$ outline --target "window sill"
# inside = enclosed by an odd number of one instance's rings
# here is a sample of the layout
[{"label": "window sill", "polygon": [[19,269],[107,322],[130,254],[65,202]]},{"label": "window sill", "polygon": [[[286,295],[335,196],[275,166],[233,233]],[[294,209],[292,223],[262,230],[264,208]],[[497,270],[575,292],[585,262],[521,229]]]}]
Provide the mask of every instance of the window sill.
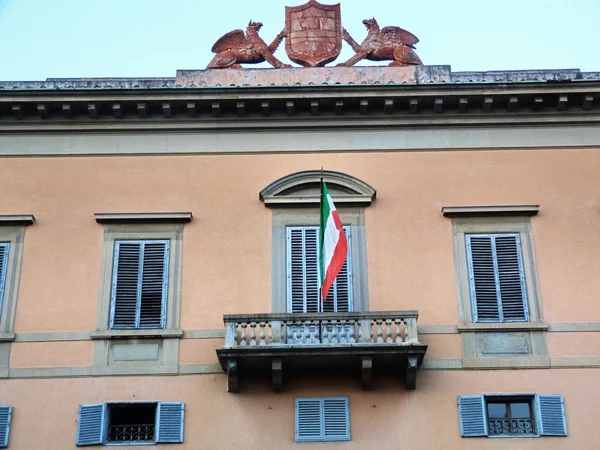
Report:
[{"label": "window sill", "polygon": [[13,332],[0,332],[0,342],[11,342],[15,340],[15,333]]},{"label": "window sill", "polygon": [[146,330],[110,330],[94,331],[90,333],[91,340],[129,339],[160,338],[168,339],[171,338],[181,338],[183,335],[183,330],[179,329],[150,329]]},{"label": "window sill", "polygon": [[468,332],[481,332],[500,331],[504,332],[511,331],[547,331],[549,327],[548,324],[539,322],[505,322],[501,323],[465,323],[457,325],[457,330],[459,333]]}]

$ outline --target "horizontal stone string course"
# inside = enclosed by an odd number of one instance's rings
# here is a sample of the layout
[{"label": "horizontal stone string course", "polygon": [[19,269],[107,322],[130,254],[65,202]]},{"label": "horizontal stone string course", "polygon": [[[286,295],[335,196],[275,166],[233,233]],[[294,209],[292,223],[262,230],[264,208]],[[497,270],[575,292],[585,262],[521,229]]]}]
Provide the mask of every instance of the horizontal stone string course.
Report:
[{"label": "horizontal stone string course", "polygon": [[418,343],[417,324],[418,313],[414,311],[394,312],[295,314],[265,314],[225,316],[224,319],[226,331],[225,348],[238,347],[328,345],[348,344],[353,345],[405,345]]}]

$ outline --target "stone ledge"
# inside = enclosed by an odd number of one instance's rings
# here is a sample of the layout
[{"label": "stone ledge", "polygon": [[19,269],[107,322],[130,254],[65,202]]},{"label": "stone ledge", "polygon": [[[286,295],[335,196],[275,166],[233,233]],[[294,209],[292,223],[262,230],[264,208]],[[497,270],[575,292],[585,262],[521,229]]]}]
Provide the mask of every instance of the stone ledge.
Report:
[{"label": "stone ledge", "polygon": [[32,225],[35,221],[35,217],[31,214],[18,214],[14,215],[0,215],[0,226],[5,225],[22,225],[20,226]]},{"label": "stone ledge", "polygon": [[501,323],[478,323],[458,324],[457,329],[458,333],[469,332],[491,332],[496,331],[500,332],[515,331],[547,331],[549,327],[548,324],[537,322],[518,322],[510,323],[505,322]]},{"label": "stone ledge", "polygon": [[551,368],[550,357],[490,357],[488,358],[463,358],[462,363],[464,369],[497,369],[499,370],[524,368],[528,369]]},{"label": "stone ledge", "polygon": [[11,342],[15,340],[15,336],[16,336],[14,332],[0,332],[0,342]]},{"label": "stone ledge", "polygon": [[330,85],[353,85],[436,83],[447,83],[451,81],[451,68],[449,65],[395,67],[381,66],[332,67],[273,69],[219,69],[197,70],[177,70],[175,82],[177,87],[230,87],[259,86]]},{"label": "stone ledge", "polygon": [[442,207],[442,212],[445,217],[471,217],[494,216],[533,216],[538,214],[540,206],[538,205],[494,205],[492,206],[446,206]]},{"label": "stone ledge", "polygon": [[148,330],[110,330],[94,331],[90,333],[90,337],[92,340],[115,339],[122,339],[159,338],[179,338],[183,337],[183,330],[179,329],[173,329],[169,330],[161,329],[152,329]]},{"label": "stone ledge", "polygon": [[103,224],[153,223],[186,223],[191,221],[193,216],[191,212],[152,212],[148,213],[96,213],[94,214],[96,222]]}]

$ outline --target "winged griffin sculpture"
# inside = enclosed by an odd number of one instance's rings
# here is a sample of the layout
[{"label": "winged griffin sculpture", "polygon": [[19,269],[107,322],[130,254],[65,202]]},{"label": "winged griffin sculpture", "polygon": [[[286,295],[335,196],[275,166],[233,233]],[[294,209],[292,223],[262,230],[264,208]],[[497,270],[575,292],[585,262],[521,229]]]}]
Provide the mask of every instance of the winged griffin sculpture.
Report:
[{"label": "winged griffin sculpture", "polygon": [[285,30],[279,33],[271,44],[267,45],[258,33],[263,24],[259,22],[250,21],[244,34],[243,30],[239,29],[230,32],[221,37],[213,46],[211,51],[216,54],[207,66],[207,69],[226,68],[242,68],[241,63],[260,63],[266,60],[273,66],[279,68],[286,68],[291,66],[280,61],[273,55],[285,36]]},{"label": "winged griffin sculpture", "polygon": [[360,45],[355,41],[345,29],[342,30],[342,38],[352,47],[356,54],[344,63],[338,64],[341,66],[351,66],[364,59],[375,61],[393,60],[388,66],[403,67],[413,65],[422,65],[423,63],[414,51],[414,45],[419,42],[418,38],[409,32],[399,27],[389,26],[380,29],[376,20],[373,18],[362,20],[368,31],[368,35]]}]

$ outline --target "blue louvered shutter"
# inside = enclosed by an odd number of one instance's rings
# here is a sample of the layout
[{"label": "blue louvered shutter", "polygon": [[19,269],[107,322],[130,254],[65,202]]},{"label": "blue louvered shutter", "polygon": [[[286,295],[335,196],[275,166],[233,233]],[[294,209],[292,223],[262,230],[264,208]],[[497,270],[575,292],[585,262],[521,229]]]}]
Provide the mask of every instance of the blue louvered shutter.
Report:
[{"label": "blue louvered shutter", "polygon": [[462,437],[470,437],[487,436],[488,430],[485,407],[484,395],[476,395],[474,396],[458,396],[458,404],[460,428],[460,432]]},{"label": "blue louvered shutter", "polygon": [[555,436],[567,436],[567,431],[565,414],[564,409],[564,398],[560,395],[536,395],[535,399],[538,430],[540,435]]},{"label": "blue louvered shutter", "polygon": [[349,400],[347,397],[343,398],[326,398],[322,399],[323,405],[323,436],[325,441],[331,441],[350,440],[350,428],[349,405]]},{"label": "blue louvered shutter", "polygon": [[315,398],[297,398],[295,401],[295,438],[296,442],[302,442],[321,441],[323,436],[322,423],[322,403],[321,399]]},{"label": "blue louvered shutter", "polygon": [[334,312],[347,312],[353,310],[351,254],[350,227],[344,227],[348,240],[348,256],[337,277],[331,289],[325,302],[319,302],[319,282],[318,265],[319,227],[287,227],[287,278],[288,312],[299,313]]},{"label": "blue louvered shutter", "polygon": [[9,438],[10,428],[12,412],[12,406],[6,405],[0,405],[0,448],[4,448],[8,446],[8,442]]},{"label": "blue louvered shutter", "polygon": [[164,328],[166,322],[165,313],[168,284],[169,241],[115,241],[111,315],[111,329],[141,329]]},{"label": "blue louvered shutter", "polygon": [[8,260],[9,247],[9,243],[0,243],[0,313],[1,315],[5,281],[6,283],[6,276]]},{"label": "blue louvered shutter", "polygon": [[466,235],[467,255],[471,296],[474,322],[505,322],[528,321],[528,314],[527,301],[519,234],[492,234],[490,235]]},{"label": "blue louvered shutter", "polygon": [[79,411],[76,446],[80,446],[95,445],[102,444],[104,440],[106,413],[106,406],[105,402],[100,404],[95,404],[79,405]]},{"label": "blue louvered shutter", "polygon": [[183,436],[184,430],[184,403],[180,402],[159,402],[157,408],[157,437],[156,439],[158,443],[182,443],[184,438]]}]

